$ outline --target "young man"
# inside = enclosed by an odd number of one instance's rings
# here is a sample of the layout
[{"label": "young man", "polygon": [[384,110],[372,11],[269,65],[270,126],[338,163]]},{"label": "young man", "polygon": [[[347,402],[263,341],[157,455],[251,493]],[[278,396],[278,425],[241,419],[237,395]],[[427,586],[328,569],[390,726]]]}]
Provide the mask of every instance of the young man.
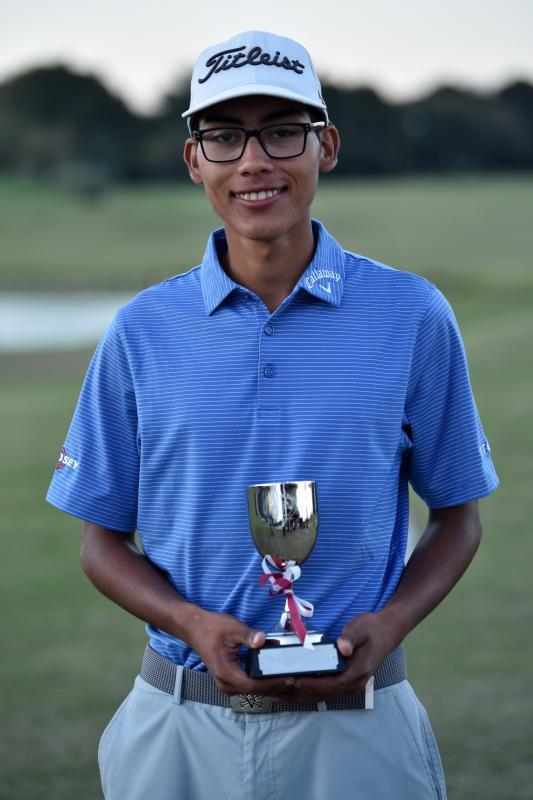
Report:
[{"label": "young man", "polygon": [[[374,800],[414,800],[446,796],[440,760],[427,717],[406,679],[402,640],[452,589],[476,552],[481,532],[477,501],[498,483],[472,397],[461,340],[451,310],[439,291],[425,280],[347,252],[309,214],[319,174],[335,168],[340,136],[330,121],[308,53],[295,41],[265,33],[248,31],[203,52],[194,68],[184,156],[192,181],[202,185],[225,226],[211,235],[201,266],[143,292],[117,314],[94,356],[49,494],[49,501],[83,520],[82,566],[99,591],[148,623],[149,644],[139,678],[102,737],[99,756],[105,797],[109,800],[241,798],[291,797],[321,800],[342,796]],[[327,633],[347,660],[345,673],[319,677],[249,678],[239,660],[240,647],[260,648],[281,610],[259,585],[260,559],[248,531],[246,488],[255,483],[315,479],[320,511],[319,536],[300,578],[301,595],[315,603],[316,628]],[[429,507],[428,527],[405,568],[409,481]],[[372,709],[363,689],[373,675],[375,691]],[[134,547],[135,530],[142,540],[143,555]]]}]

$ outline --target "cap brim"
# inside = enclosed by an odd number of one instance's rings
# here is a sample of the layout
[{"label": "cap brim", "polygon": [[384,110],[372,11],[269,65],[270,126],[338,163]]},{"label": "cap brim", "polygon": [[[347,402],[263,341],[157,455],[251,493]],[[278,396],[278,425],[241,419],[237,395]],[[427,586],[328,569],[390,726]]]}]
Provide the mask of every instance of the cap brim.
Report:
[{"label": "cap brim", "polygon": [[182,118],[188,118],[200,111],[219,103],[232,99],[245,96],[256,95],[260,95],[284,98],[305,105],[314,107],[323,111],[324,115],[327,121],[327,111],[325,105],[318,100],[314,101],[307,96],[302,95],[283,88],[269,85],[256,83],[229,88],[225,91],[213,96],[201,103],[191,106],[182,114]]}]

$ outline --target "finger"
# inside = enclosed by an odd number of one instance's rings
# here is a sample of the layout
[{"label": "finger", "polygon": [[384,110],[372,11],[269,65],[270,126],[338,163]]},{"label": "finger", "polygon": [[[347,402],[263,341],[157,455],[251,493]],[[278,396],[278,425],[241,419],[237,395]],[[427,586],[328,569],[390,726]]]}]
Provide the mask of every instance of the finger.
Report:
[{"label": "finger", "polygon": [[336,643],[339,651],[343,657],[347,658],[351,657],[353,653],[355,648],[351,641],[347,638],[341,634],[338,638]]},{"label": "finger", "polygon": [[253,692],[253,683],[245,672],[237,662],[233,662],[221,664],[216,671],[212,673],[216,684],[221,691],[230,695]]},{"label": "finger", "polygon": [[248,691],[274,698],[284,696],[293,690],[295,681],[294,677],[284,677],[284,678],[252,680]]},{"label": "finger", "polygon": [[348,663],[344,672],[326,676],[300,676],[296,679],[293,693],[299,697],[313,697],[315,701],[324,697],[332,697],[341,694],[350,694],[355,693],[364,687],[369,676],[358,660],[354,658]]},{"label": "finger", "polygon": [[296,680],[294,688],[291,692],[291,695],[298,699],[311,698],[312,702],[317,698],[328,697],[342,692],[343,688],[340,683],[339,679],[335,680],[324,676],[325,677],[311,678],[313,677],[305,678],[300,677]]},{"label": "finger", "polygon": [[231,694],[251,693],[264,696],[273,697],[284,695],[292,690],[294,686],[294,679],[289,677],[285,678],[279,678],[272,680],[267,679],[253,680],[243,673],[239,679],[235,679],[231,686],[223,690]]},{"label": "finger", "polygon": [[358,630],[356,621],[351,621],[342,631],[336,642],[340,652],[346,659],[352,656],[356,648],[362,645],[366,640],[366,636],[363,632]]},{"label": "finger", "polygon": [[236,660],[231,660],[220,662],[217,667],[212,673],[219,689],[228,694],[254,693],[264,695],[280,694],[290,690],[294,685],[294,677],[287,677],[251,679]]},{"label": "finger", "polygon": [[266,640],[266,636],[264,632],[259,630],[251,630],[247,641],[248,647],[252,649],[256,649],[260,648],[264,645]]},{"label": "finger", "polygon": [[264,632],[256,629],[252,629],[243,623],[236,622],[236,625],[231,630],[227,639],[231,645],[244,645],[250,648],[255,649],[259,648],[265,644],[266,636]]}]

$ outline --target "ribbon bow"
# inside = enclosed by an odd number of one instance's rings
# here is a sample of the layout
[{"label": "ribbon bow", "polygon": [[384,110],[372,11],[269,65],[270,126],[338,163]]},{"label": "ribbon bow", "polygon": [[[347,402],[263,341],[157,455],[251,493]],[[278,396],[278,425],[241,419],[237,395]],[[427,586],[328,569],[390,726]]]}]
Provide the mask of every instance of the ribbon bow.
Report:
[{"label": "ribbon bow", "polygon": [[282,593],[286,596],[287,605],[280,619],[280,625],[286,630],[293,629],[301,644],[308,649],[312,649],[302,617],[309,618],[313,615],[314,607],[310,602],[303,600],[295,595],[293,589],[293,583],[301,576],[301,570],[294,560],[283,562],[279,554],[273,556],[267,555],[263,558],[262,565],[264,575],[260,576],[261,585],[265,586],[270,583],[269,595],[273,596]]}]

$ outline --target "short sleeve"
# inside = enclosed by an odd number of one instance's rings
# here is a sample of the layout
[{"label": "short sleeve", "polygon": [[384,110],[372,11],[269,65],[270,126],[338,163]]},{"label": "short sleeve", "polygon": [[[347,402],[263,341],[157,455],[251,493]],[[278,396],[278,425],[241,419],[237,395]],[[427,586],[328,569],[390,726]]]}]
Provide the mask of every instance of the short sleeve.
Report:
[{"label": "short sleeve", "polygon": [[61,450],[47,498],[50,503],[78,518],[119,531],[132,532],[136,529],[139,465],[138,423],[134,387],[126,350],[121,336],[118,322],[116,317],[100,342],[90,364],[67,437]]},{"label": "short sleeve", "polygon": [[436,289],[419,329],[415,347],[405,411],[412,447],[410,454],[410,480],[413,487],[430,508],[448,507],[483,497],[493,491],[499,483],[492,463],[490,448],[481,425],[471,388],[463,343],[452,309],[441,293]]}]

